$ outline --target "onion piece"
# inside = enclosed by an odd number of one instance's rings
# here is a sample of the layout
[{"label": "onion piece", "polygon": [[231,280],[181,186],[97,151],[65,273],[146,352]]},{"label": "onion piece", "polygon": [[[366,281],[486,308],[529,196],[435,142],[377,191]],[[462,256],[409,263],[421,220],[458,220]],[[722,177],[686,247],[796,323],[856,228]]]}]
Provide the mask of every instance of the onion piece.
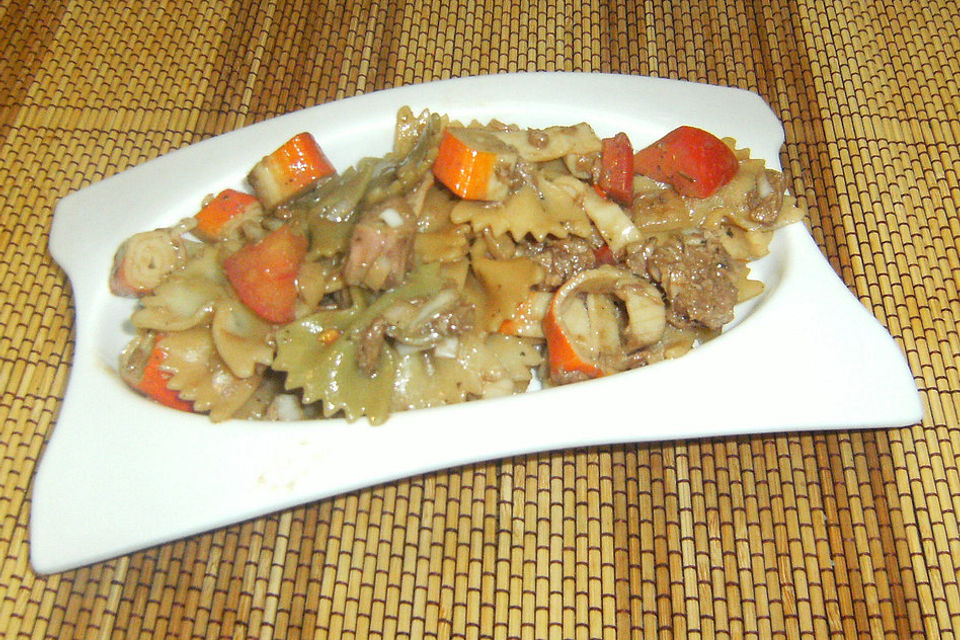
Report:
[{"label": "onion piece", "polygon": [[609,247],[616,253],[623,249],[628,244],[642,240],[643,236],[624,210],[614,202],[601,196],[588,185],[573,176],[564,176],[556,179],[554,183],[564,189],[580,203],[586,214],[592,221]]}]

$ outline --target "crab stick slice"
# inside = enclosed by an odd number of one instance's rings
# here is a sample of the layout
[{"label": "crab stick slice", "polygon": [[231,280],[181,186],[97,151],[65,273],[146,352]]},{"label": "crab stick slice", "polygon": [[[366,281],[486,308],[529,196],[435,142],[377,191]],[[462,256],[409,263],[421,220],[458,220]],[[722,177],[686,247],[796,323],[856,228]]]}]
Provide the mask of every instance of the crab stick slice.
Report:
[{"label": "crab stick slice", "polygon": [[193,412],[193,404],[179,396],[177,391],[168,388],[167,384],[172,374],[162,366],[168,354],[161,345],[165,335],[161,333],[156,335],[144,334],[134,340],[122,354],[120,372],[124,381],[133,388],[155,401],[168,407],[182,411]]},{"label": "crab stick slice", "polygon": [[[624,269],[606,264],[594,269],[585,270],[570,278],[555,292],[543,321],[543,330],[547,345],[550,379],[557,384],[612,374],[629,366],[630,354],[653,344],[662,336],[666,324],[664,303],[653,285]],[[622,325],[601,307],[611,308],[610,304],[594,304],[593,314],[586,298],[592,295],[620,299],[628,316]]]},{"label": "crab stick slice", "polygon": [[294,136],[280,147],[257,163],[248,175],[248,180],[265,208],[271,210],[280,204],[306,191],[324,177],[334,174],[335,170],[312,135],[306,131]]},{"label": "crab stick slice", "polygon": [[583,337],[589,334],[589,322],[586,309],[582,302],[575,300],[567,301],[570,287],[564,287],[559,290],[551,303],[543,320],[543,333],[547,343],[548,362],[551,380],[561,383],[576,380],[600,377],[607,373],[596,361],[595,349],[584,343]]},{"label": "crab stick slice", "polygon": [[111,292],[116,295],[128,297],[141,297],[149,294],[171,273],[185,264],[186,258],[186,246],[178,231],[167,228],[163,228],[135,234],[126,240],[115,253],[109,284]]},{"label": "crab stick slice", "polygon": [[225,189],[212,199],[194,216],[197,222],[192,232],[202,239],[212,242],[229,237],[235,229],[246,220],[257,218],[263,214],[263,210],[258,199],[253,195],[232,189]]},{"label": "crab stick slice", "polygon": [[498,201],[504,199],[510,191],[510,184],[517,158],[516,151],[496,137],[492,132],[462,127],[448,127],[442,134],[437,156],[433,165],[433,172],[436,178],[459,197],[468,200]]}]

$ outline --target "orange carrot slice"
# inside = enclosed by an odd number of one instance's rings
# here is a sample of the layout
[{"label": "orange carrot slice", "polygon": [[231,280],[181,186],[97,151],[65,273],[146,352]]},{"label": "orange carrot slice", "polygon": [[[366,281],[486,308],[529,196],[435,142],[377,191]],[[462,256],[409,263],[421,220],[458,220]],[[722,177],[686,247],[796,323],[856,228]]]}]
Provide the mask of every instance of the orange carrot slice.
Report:
[{"label": "orange carrot slice", "polygon": [[223,267],[226,275],[241,301],[259,316],[273,323],[287,323],[294,319],[297,296],[297,276],[307,250],[307,241],[305,237],[292,231],[288,224],[274,231],[256,243],[245,246],[224,260]]},{"label": "orange carrot slice", "polygon": [[319,340],[325,345],[329,345],[337,341],[342,336],[342,331],[335,328],[329,328],[322,331],[318,336]]},{"label": "orange carrot slice", "polygon": [[321,179],[335,173],[335,169],[311,134],[306,131],[294,136],[283,145],[257,163],[248,175],[248,180],[253,187],[259,199],[267,209],[271,209],[305,191],[314,185]]},{"label": "orange carrot slice", "polygon": [[517,159],[516,153],[511,148],[491,134],[481,130],[449,127],[443,132],[433,170],[435,177],[455,194],[466,200],[502,200],[509,192],[508,176],[512,171]]},{"label": "orange carrot slice", "polygon": [[193,232],[204,240],[213,241],[225,238],[243,219],[254,217],[262,212],[262,208],[256,196],[232,189],[224,189],[195,215],[197,223]]},{"label": "orange carrot slice", "polygon": [[592,250],[595,258],[599,264],[614,265],[619,264],[616,256],[608,244],[605,243]]},{"label": "orange carrot slice", "polygon": [[681,195],[699,198],[708,197],[734,177],[739,170],[739,163],[733,151],[721,140],[709,132],[690,126],[680,126],[634,155],[634,168],[635,172],[669,184]]},{"label": "orange carrot slice", "polygon": [[597,184],[606,196],[623,205],[631,205],[633,198],[634,155],[630,140],[625,133],[621,132],[611,138],[604,138],[601,142],[601,166]]}]

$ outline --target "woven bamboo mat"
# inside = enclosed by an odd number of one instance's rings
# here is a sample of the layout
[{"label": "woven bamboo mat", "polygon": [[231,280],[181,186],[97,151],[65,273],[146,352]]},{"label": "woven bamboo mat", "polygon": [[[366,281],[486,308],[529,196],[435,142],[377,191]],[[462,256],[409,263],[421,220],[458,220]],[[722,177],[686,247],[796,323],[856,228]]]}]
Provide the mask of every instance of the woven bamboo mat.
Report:
[{"label": "woven bamboo mat", "polygon": [[[958,112],[958,5],[954,2],[757,2],[519,3],[345,3],[117,2],[13,0],[0,6],[0,418],[0,633],[12,637],[105,638],[135,637],[798,638],[954,638],[960,630],[960,513],[958,334],[960,259]],[[170,150],[284,112],[373,90],[433,79],[516,70],[607,71],[713,82],[760,92],[786,124],[783,164],[808,208],[815,239],[845,282],[889,329],[907,354],[927,409],[923,424],[901,429],[778,435],[607,447],[524,456],[419,476],[326,500],[67,573],[37,577],[28,564],[31,478],[65,391],[73,350],[71,288],[45,250],[54,205],[63,195]]]}]

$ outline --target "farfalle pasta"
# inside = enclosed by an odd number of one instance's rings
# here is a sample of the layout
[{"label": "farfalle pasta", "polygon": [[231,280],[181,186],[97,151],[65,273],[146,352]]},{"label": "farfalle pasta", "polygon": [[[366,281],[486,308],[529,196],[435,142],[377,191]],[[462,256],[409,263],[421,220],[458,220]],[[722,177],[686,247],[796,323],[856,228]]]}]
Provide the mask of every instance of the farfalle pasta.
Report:
[{"label": "farfalle pasta", "polygon": [[344,417],[382,423],[391,413],[506,395],[613,374],[679,356],[716,335],[733,317],[735,304],[760,294],[763,284],[749,278],[749,262],[765,254],[775,229],[802,217],[780,174],[728,141],[693,127],[682,127],[636,151],[624,132],[602,138],[586,123],[531,129],[499,122],[460,124],[439,113],[399,111],[391,153],[364,158],[351,167],[334,168],[311,132],[298,133],[250,169],[247,191],[227,188],[199,203],[197,214],[172,226],[135,234],[118,249],[109,281],[114,294],[138,298],[129,322],[137,331],[120,357],[119,373],[133,389],[174,409],[208,414],[212,420],[241,419],[282,420]]}]

